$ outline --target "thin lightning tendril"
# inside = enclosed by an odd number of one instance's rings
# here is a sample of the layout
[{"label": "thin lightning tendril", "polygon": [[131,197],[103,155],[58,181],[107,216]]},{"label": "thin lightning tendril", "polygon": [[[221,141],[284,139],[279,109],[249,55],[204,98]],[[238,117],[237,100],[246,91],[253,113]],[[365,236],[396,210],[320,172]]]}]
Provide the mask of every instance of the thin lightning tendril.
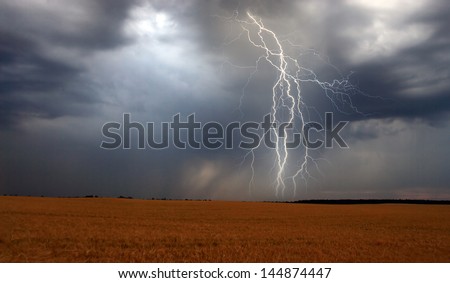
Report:
[{"label": "thin lightning tendril", "polygon": [[[358,110],[352,101],[351,96],[355,94],[361,94],[371,97],[362,92],[349,82],[349,76],[329,82],[320,80],[313,70],[302,66],[297,59],[304,54],[300,53],[297,58],[292,57],[285,52],[283,45],[287,43],[290,47],[299,49],[303,47],[294,44],[289,40],[280,40],[276,33],[266,27],[262,20],[247,12],[248,20],[238,19],[239,14],[236,10],[233,15],[225,20],[240,24],[241,32],[235,37],[224,44],[229,45],[244,37],[253,47],[262,50],[262,54],[256,61],[254,66],[241,66],[226,62],[235,68],[248,69],[253,69],[244,85],[239,103],[239,111],[243,115],[242,108],[245,91],[252,79],[259,70],[258,68],[262,61],[269,63],[277,72],[276,78],[272,90],[272,103],[270,115],[271,122],[277,125],[286,124],[294,125],[297,120],[301,130],[310,118],[310,110],[320,113],[313,107],[306,105],[301,90],[301,83],[313,83],[321,88],[336,110],[345,114],[351,113],[344,110],[344,106],[350,108],[351,112],[367,116]],[[292,183],[294,197],[297,189],[297,181],[299,177],[308,187],[308,180],[317,180],[308,169],[313,168],[323,176],[318,163],[318,159],[312,157],[309,147],[305,146],[304,153],[293,173],[289,174],[287,168],[289,164],[288,138],[288,127],[278,128],[272,128],[263,134],[274,137],[275,149],[275,161],[272,169],[276,171],[276,177],[274,183],[276,197],[284,197],[288,179]],[[251,173],[252,173],[248,188],[253,188],[255,184],[255,150],[261,146],[263,138],[259,140],[259,144],[245,154],[241,166],[250,156]],[[340,74],[339,70],[329,62],[328,58],[323,58],[313,49],[306,50],[333,68]],[[269,47],[270,42],[273,46]]]}]

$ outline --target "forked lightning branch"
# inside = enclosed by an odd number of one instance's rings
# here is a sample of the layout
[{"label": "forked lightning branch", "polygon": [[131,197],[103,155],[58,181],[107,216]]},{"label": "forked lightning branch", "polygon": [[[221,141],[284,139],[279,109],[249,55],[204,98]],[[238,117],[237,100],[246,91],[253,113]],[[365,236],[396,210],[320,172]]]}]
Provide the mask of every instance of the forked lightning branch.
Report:
[{"label": "forked lightning branch", "polygon": [[[233,25],[237,25],[241,28],[237,36],[228,41],[226,46],[242,40],[246,41],[259,55],[253,66],[242,66],[229,62],[234,68],[253,69],[242,92],[240,107],[241,108],[246,89],[251,81],[261,69],[268,65],[274,71],[273,84],[265,95],[271,95],[272,101],[270,116],[271,121],[277,124],[287,124],[298,129],[304,129],[311,123],[309,111],[312,110],[320,115],[320,111],[312,105],[307,104],[302,91],[302,84],[307,83],[314,84],[333,106],[336,111],[343,113],[355,112],[363,115],[352,102],[351,96],[357,94],[365,95],[349,82],[349,78],[345,77],[329,81],[321,80],[315,71],[302,65],[299,59],[303,51],[302,47],[294,44],[289,40],[281,40],[276,33],[264,25],[263,20],[248,11],[243,19],[239,14],[236,10],[231,17],[223,19]],[[287,186],[286,181],[290,181],[293,187],[294,196],[297,188],[297,179],[302,179],[306,183],[313,177],[308,169],[312,166],[320,172],[317,161],[311,154],[312,147],[305,143],[303,152],[290,152],[290,144],[287,133],[290,128],[286,127],[280,131],[272,128],[266,133],[275,139],[275,159],[273,169],[276,173],[274,184],[276,196],[283,195]],[[255,151],[258,147],[249,150],[245,157],[251,159],[250,164],[252,171],[252,177],[250,183],[250,187],[254,186],[255,170]],[[336,70],[338,70],[326,60],[322,59],[318,52],[310,49],[307,51]],[[292,50],[297,50],[297,56],[288,54],[286,45]],[[287,168],[293,165],[297,168]]]}]

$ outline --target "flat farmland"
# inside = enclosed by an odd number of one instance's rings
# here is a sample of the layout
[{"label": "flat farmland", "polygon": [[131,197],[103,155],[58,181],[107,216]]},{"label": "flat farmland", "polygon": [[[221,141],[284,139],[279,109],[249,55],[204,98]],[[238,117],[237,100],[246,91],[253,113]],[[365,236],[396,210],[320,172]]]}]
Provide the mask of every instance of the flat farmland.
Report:
[{"label": "flat farmland", "polygon": [[201,201],[159,201],[97,198],[71,198],[0,197],[0,262],[450,262],[450,205],[381,204],[373,205],[331,205],[243,202]]}]

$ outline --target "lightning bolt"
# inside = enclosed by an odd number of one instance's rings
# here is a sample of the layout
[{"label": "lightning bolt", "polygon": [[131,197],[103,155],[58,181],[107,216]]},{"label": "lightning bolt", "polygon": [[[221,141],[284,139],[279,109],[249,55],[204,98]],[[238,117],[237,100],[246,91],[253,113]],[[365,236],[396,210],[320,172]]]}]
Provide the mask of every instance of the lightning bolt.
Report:
[{"label": "lightning bolt", "polygon": [[[280,40],[276,33],[266,27],[261,19],[249,12],[246,13],[248,19],[239,19],[239,15],[236,10],[233,15],[225,20],[240,24],[241,32],[223,45],[229,45],[242,38],[243,38],[254,47],[262,51],[254,66],[241,66],[227,62],[234,67],[245,69],[253,69],[248,78],[243,88],[238,108],[242,115],[243,98],[246,89],[259,69],[261,62],[268,62],[276,72],[275,81],[271,90],[272,100],[270,115],[271,121],[277,125],[296,125],[293,127],[302,129],[310,119],[310,110],[318,111],[313,107],[306,105],[302,92],[301,84],[306,83],[312,83],[319,86],[337,111],[348,114],[355,112],[363,115],[352,102],[352,96],[356,94],[365,94],[349,82],[349,76],[329,81],[321,81],[314,71],[301,65],[299,59],[304,53],[300,53],[296,58],[286,53],[284,45],[299,49],[303,47],[294,44],[288,40]],[[308,180],[317,180],[310,172],[310,168],[314,168],[319,174],[323,175],[319,167],[318,159],[313,157],[309,148],[305,146],[303,154],[298,161],[294,170],[288,170],[289,161],[291,157],[288,146],[288,127],[272,128],[263,134],[274,138],[275,148],[275,161],[272,169],[276,172],[274,184],[276,197],[284,197],[288,181],[292,182],[294,197],[297,189],[297,180],[302,179],[308,187]],[[257,147],[250,150],[246,153],[241,164],[250,157],[250,163],[252,175],[249,186],[250,190],[255,186],[255,150],[262,145],[262,138]],[[308,49],[308,54],[314,55],[337,71],[339,70],[330,63],[328,59],[321,56],[314,49]]]}]

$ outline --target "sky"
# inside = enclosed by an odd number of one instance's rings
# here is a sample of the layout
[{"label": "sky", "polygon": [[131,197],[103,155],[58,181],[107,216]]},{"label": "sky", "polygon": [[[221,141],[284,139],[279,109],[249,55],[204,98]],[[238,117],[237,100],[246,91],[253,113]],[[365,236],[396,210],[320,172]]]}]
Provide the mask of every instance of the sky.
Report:
[{"label": "sky", "polygon": [[[450,199],[450,175],[448,171],[450,159],[450,26],[450,5],[447,0],[387,1],[346,0],[339,1],[205,1],[37,0],[10,1],[0,0],[0,193],[39,196],[73,196],[96,195],[108,197],[125,196],[152,198],[248,200],[270,200],[375,198]],[[302,82],[302,98],[313,111],[311,121],[320,121],[325,112],[333,112],[335,121],[350,121],[341,132],[349,148],[322,148],[313,151],[309,178],[297,180],[296,190],[289,180],[282,194],[275,190],[274,152],[265,148],[256,149],[253,170],[246,150],[238,149],[136,149],[102,150],[102,126],[110,121],[122,122],[123,113],[129,113],[135,122],[168,122],[179,112],[182,119],[193,113],[200,122],[217,121],[224,125],[233,121],[260,121],[271,109],[273,84],[276,80],[276,71],[266,62],[259,63],[257,73],[253,67],[262,51],[250,43],[238,21],[249,21],[247,11],[257,17],[282,40],[286,53],[299,60],[304,67],[313,70],[322,82],[347,79],[354,87],[344,109],[338,106],[314,83]],[[300,149],[291,153],[287,170],[295,170],[304,151]]]}]

